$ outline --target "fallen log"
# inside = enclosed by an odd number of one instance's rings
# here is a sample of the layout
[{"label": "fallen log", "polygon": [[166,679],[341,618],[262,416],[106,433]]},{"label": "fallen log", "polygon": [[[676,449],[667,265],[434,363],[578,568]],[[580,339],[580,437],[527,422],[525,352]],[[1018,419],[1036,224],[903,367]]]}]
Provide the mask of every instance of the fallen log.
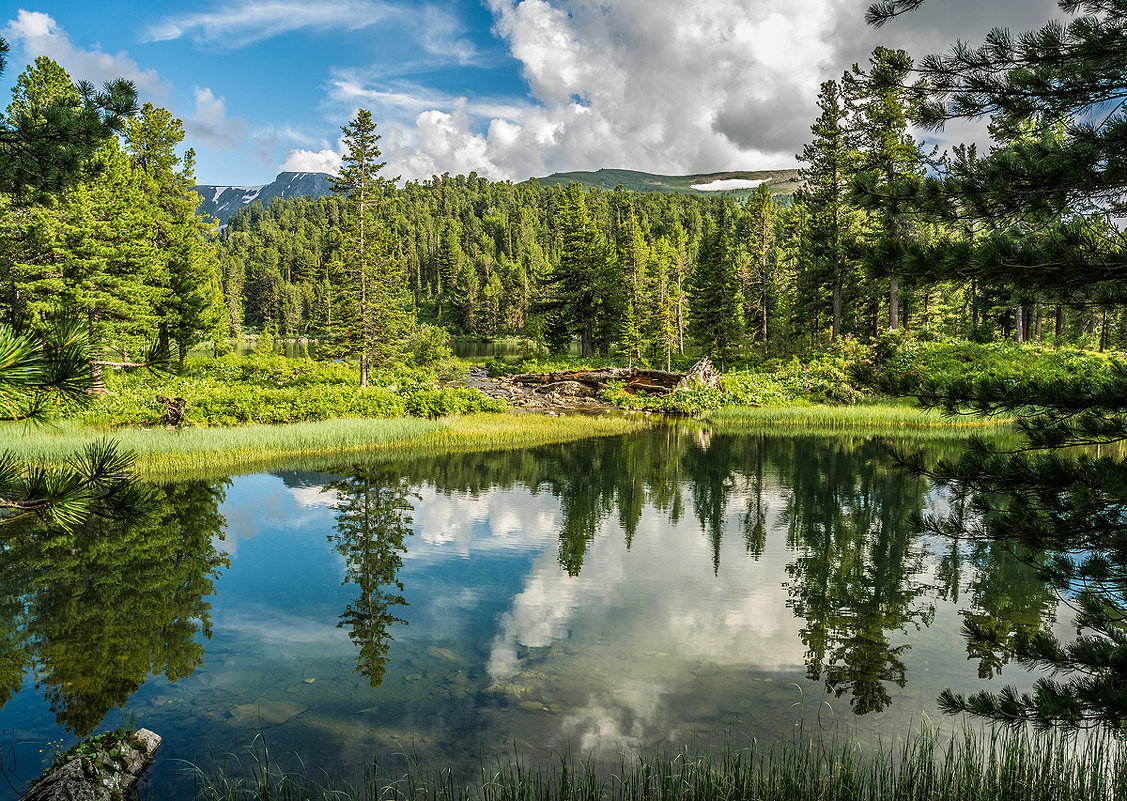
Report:
[{"label": "fallen log", "polygon": [[653,390],[671,391],[684,374],[630,367],[631,368],[608,368],[593,370],[569,371],[560,371],[545,373],[520,374],[512,376],[511,380],[515,383],[527,386],[552,385],[567,382],[577,382],[600,390],[605,389],[610,381],[619,381]]},{"label": "fallen log", "polygon": [[546,387],[577,383],[597,391],[605,390],[612,381],[623,381],[628,391],[655,394],[665,394],[680,388],[706,386],[722,389],[719,376],[707,358],[703,358],[686,373],[678,373],[634,367],[519,374],[511,377],[511,381],[522,386],[539,387],[542,393]]},{"label": "fallen log", "polygon": [[30,788],[23,801],[113,801],[127,797],[152,759],[161,742],[161,737],[147,729],[140,729],[132,735],[120,736],[111,733],[91,739],[89,749],[78,752],[61,766],[52,770]]}]

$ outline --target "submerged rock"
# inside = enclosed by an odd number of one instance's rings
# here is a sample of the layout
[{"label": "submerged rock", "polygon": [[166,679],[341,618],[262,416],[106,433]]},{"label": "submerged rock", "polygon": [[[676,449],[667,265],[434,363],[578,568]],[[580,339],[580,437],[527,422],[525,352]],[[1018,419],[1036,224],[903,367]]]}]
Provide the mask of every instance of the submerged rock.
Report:
[{"label": "submerged rock", "polygon": [[430,656],[437,659],[442,659],[452,661],[456,661],[457,657],[452,651],[446,648],[439,647],[431,645],[426,649],[426,653]]},{"label": "submerged rock", "polygon": [[239,725],[280,725],[306,711],[307,707],[297,702],[277,700],[267,700],[263,699],[255,703],[245,704],[234,707],[228,714],[232,721]]}]

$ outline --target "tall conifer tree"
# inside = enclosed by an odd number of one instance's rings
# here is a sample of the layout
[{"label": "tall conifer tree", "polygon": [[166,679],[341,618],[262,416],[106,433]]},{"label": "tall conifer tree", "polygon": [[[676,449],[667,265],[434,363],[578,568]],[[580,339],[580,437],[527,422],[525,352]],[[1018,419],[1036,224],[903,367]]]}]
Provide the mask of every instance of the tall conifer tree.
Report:
[{"label": "tall conifer tree", "polygon": [[342,126],[343,140],[347,149],[338,174],[333,180],[333,189],[347,199],[352,211],[345,267],[354,280],[356,317],[351,333],[359,357],[361,386],[368,386],[372,364],[387,365],[402,351],[402,341],[412,322],[405,275],[399,262],[391,254],[385,225],[375,213],[386,201],[391,182],[380,175],[385,163],[380,161],[379,136],[369,110],[360,109],[347,126]]}]

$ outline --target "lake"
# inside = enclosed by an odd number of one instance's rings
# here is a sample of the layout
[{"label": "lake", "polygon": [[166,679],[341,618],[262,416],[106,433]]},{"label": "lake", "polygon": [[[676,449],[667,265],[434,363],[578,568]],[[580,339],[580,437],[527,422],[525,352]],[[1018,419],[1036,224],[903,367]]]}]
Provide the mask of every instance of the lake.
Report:
[{"label": "lake", "polygon": [[1032,684],[1000,649],[966,641],[960,629],[968,616],[989,623],[1006,637],[1043,628],[1066,634],[1072,618],[1058,612],[1056,595],[1001,546],[957,544],[916,534],[911,520],[920,513],[948,511],[949,500],[924,479],[895,468],[889,446],[940,453],[941,446],[865,438],[748,435],[674,425],[639,435],[502,453],[441,455],[367,464],[343,463],[331,473],[277,472],[161,487],[152,519],[130,528],[100,520],[57,542],[16,532],[0,554],[0,732],[6,771],[25,781],[40,773],[55,743],[124,723],[151,728],[165,737],[151,780],[158,798],[190,789],[181,759],[201,764],[250,746],[260,732],[276,763],[322,767],[331,775],[358,781],[374,757],[394,773],[405,754],[473,771],[482,755],[513,753],[548,763],[563,751],[606,756],[746,743],[841,737],[892,742],[926,717],[935,722],[939,690]]}]

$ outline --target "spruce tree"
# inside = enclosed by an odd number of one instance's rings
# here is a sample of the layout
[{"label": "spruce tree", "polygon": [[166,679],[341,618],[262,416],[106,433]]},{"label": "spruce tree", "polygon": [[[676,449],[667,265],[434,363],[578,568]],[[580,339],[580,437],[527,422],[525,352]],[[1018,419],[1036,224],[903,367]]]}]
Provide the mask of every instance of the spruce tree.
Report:
[{"label": "spruce tree", "polygon": [[722,368],[740,334],[739,313],[739,289],[731,241],[731,216],[730,201],[724,199],[719,202],[714,216],[708,219],[691,277],[689,288],[689,317],[690,331],[709,356]]},{"label": "spruce tree", "polygon": [[380,175],[385,163],[380,161],[379,136],[369,110],[360,109],[347,126],[342,126],[343,140],[347,149],[338,174],[333,180],[333,190],[345,196],[351,209],[351,226],[348,232],[345,266],[354,283],[355,318],[349,332],[359,356],[361,386],[368,386],[371,366],[388,366],[402,351],[402,342],[412,323],[412,315],[405,277],[400,262],[392,255],[387,227],[376,214],[386,202],[392,183]]}]

